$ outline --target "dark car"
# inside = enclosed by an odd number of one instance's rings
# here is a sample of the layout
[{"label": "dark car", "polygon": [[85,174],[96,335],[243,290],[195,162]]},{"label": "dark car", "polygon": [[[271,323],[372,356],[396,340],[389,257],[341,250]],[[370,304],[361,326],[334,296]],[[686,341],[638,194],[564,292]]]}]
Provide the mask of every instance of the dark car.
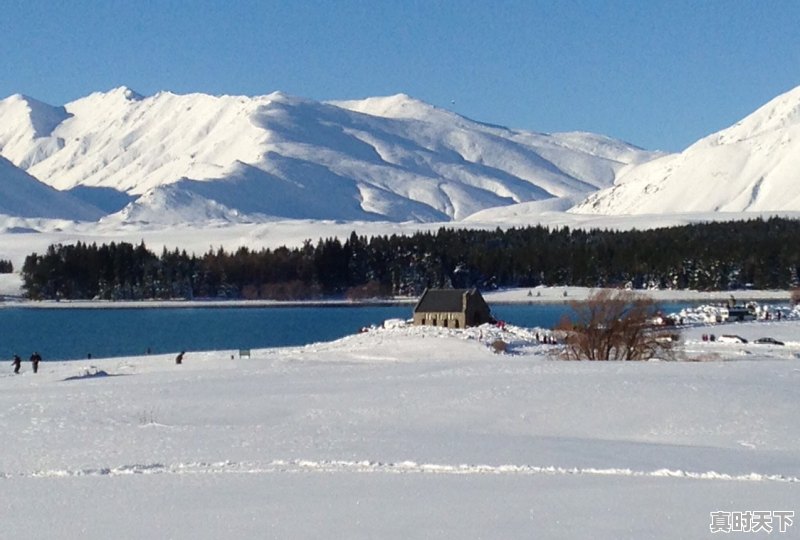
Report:
[{"label": "dark car", "polygon": [[754,339],[754,343],[761,344],[781,345],[781,346],[785,344],[782,342],[771,337],[763,337],[755,340]]}]

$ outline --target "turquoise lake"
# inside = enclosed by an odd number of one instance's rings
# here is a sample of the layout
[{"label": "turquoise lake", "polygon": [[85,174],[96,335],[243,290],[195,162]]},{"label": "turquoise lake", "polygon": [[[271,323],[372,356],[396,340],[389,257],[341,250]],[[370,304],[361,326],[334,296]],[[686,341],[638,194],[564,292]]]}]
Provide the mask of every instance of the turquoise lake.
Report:
[{"label": "turquoise lake", "polygon": [[[248,349],[300,345],[337,339],[358,332],[362,327],[381,324],[386,319],[411,317],[412,305],[255,307],[101,308],[28,308],[6,307],[0,309],[0,357],[10,360],[14,353],[26,360],[36,350],[46,360],[63,360],[110,357],[151,354],[172,353],[180,351]],[[565,304],[509,305],[491,305],[495,318],[517,326],[551,328],[571,309]],[[676,311],[688,304],[662,304],[665,312]]]}]

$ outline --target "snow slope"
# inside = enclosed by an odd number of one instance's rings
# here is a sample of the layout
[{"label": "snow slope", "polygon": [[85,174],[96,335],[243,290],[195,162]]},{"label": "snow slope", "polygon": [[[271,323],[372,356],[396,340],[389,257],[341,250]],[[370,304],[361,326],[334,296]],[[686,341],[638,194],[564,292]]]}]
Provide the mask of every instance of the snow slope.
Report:
[{"label": "snow slope", "polygon": [[577,213],[616,214],[664,214],[694,212],[795,211],[800,207],[800,185],[797,181],[797,172],[800,167],[800,86],[770,101],[735,125],[700,140],[681,153],[669,155],[632,167],[620,175],[614,186],[590,195],[587,200],[571,209]]},{"label": "snow slope", "polygon": [[543,134],[517,131],[475,122],[402,95],[356,101],[323,103],[276,93],[256,97],[161,93],[146,98],[123,86],[106,93],[99,92],[56,108],[15,95],[0,102],[0,154],[42,181],[62,190],[82,186],[109,188],[139,197],[114,220],[173,222],[173,215],[189,218],[197,208],[203,209],[195,219],[246,219],[287,218],[409,221],[445,221],[461,218],[488,207],[585,194],[612,183],[623,166],[651,158],[653,154],[608,138],[587,133]]},{"label": "snow slope", "polygon": [[[7,496],[0,508],[3,535],[12,538],[194,538],[383,538],[594,538],[598,540],[657,538],[710,538],[710,511],[797,510],[800,505],[800,425],[796,420],[798,369],[798,322],[714,327],[717,332],[790,339],[785,348],[706,343],[700,340],[701,327],[686,332],[686,353],[698,362],[562,362],[548,359],[548,347],[530,342],[530,330],[481,328],[467,331],[394,328],[303,347],[253,351],[250,359],[231,359],[231,351],[190,352],[178,367],[171,355],[43,364],[35,376],[25,362],[22,375],[0,374],[0,424],[5,438],[0,461],[0,488]],[[510,354],[493,354],[487,344],[499,336],[511,343]],[[794,538],[800,525],[794,524],[784,536]]]},{"label": "snow slope", "polygon": [[37,180],[5,159],[0,156],[0,214],[11,216],[58,219],[81,220],[96,220],[102,215],[102,211],[93,205],[86,203],[67,193],[61,192]]}]

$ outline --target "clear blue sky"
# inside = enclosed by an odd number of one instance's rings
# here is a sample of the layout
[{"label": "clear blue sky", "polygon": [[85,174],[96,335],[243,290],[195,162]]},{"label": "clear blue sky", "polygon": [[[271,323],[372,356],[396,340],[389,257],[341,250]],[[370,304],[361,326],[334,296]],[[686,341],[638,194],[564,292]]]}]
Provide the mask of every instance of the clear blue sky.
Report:
[{"label": "clear blue sky", "polygon": [[259,95],[277,90],[314,99],[348,99],[402,92],[477,120],[535,131],[586,130],[610,135],[650,149],[680,150],[699,138],[731,124],[780,93],[800,85],[800,0],[598,0],[442,1],[342,0],[228,1],[5,0],[0,7],[0,98],[19,92],[58,106],[90,93],[126,85],[147,96],[158,91]]}]

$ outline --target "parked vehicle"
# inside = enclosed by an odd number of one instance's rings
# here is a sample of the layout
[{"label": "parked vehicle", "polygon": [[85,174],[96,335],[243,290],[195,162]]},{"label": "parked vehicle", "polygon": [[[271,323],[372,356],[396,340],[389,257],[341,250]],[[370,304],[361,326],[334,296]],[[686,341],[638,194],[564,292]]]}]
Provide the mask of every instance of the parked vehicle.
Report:
[{"label": "parked vehicle", "polygon": [[761,344],[779,345],[782,346],[784,345],[784,342],[775,339],[771,337],[764,337],[754,340],[754,343]]},{"label": "parked vehicle", "polygon": [[739,343],[743,344],[749,342],[744,338],[737,335],[721,335],[717,340],[718,342],[725,343]]},{"label": "parked vehicle", "polygon": [[751,321],[756,319],[756,313],[753,306],[733,306],[722,310],[725,321],[729,322],[736,321]]}]

